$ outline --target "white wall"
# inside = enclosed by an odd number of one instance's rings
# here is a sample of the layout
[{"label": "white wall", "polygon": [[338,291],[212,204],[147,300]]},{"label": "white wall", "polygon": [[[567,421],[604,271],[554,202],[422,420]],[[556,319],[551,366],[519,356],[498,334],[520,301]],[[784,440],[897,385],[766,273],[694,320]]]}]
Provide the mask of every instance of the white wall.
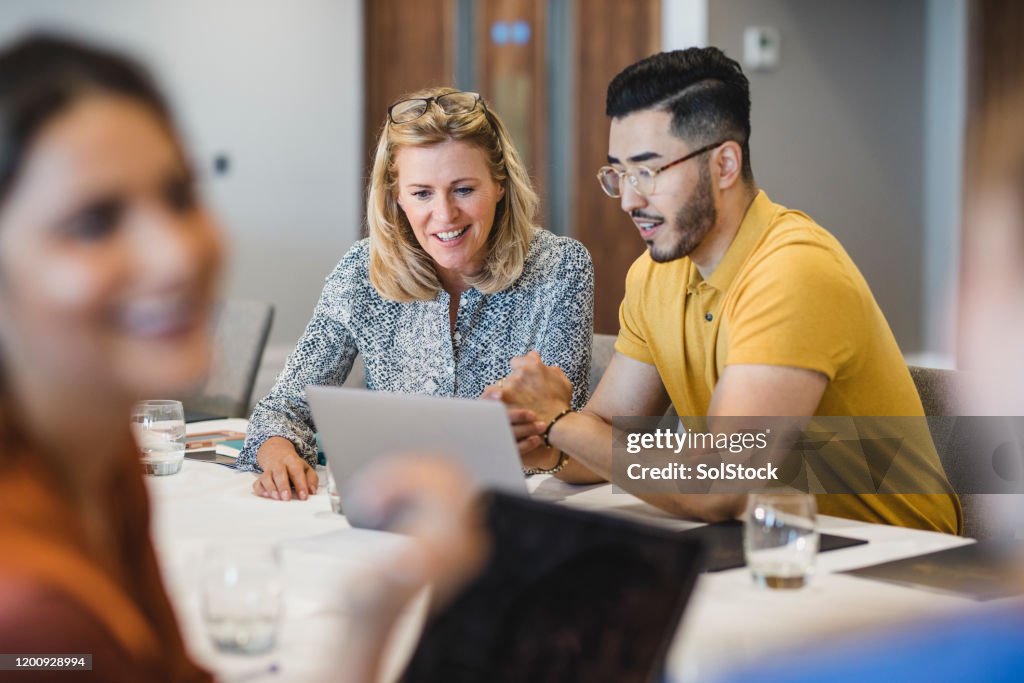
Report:
[{"label": "white wall", "polygon": [[967,10],[965,0],[928,0],[926,9],[924,159],[924,270],[925,349],[931,356],[930,365],[951,365],[955,350],[955,308],[957,292],[962,211],[963,149],[966,120]]},{"label": "white wall", "polygon": [[[358,0],[172,0],[4,0],[0,5],[0,40],[5,42],[29,27],[57,27],[124,47],[148,63],[171,98],[194,159],[204,178],[204,191],[231,237],[231,262],[224,290],[228,296],[272,301],[276,307],[276,320],[270,343],[277,353],[292,346],[308,320],[325,277],[349,245],[358,238],[361,216],[363,76],[362,3]],[[212,162],[216,154],[229,155],[232,167],[226,176],[214,176]]]},{"label": "white wall", "polygon": [[[901,137],[923,136],[919,147],[922,159],[904,166],[916,188],[889,199],[892,206],[902,202],[918,206],[911,221],[904,218],[902,235],[878,235],[875,244],[857,245],[863,238],[850,229],[845,239],[859,252],[856,257],[881,290],[911,293],[902,297],[880,294],[900,330],[904,348],[916,363],[951,367],[955,329],[955,312],[960,230],[963,150],[966,92],[966,2],[962,0],[925,0],[922,26],[908,26],[918,44],[922,31],[923,75],[902,79],[910,90],[919,90],[920,101],[912,107],[921,114],[911,122],[902,114],[893,121],[904,126]],[[872,56],[848,50],[844,57],[836,60],[832,43],[842,43],[860,22],[847,20],[817,0],[662,0],[662,41],[664,50],[706,45],[712,40],[738,58],[739,35],[745,25],[776,24],[790,29],[783,32],[782,69],[789,70],[794,60],[812,60],[816,66],[829,60],[840,67],[822,74],[814,86],[776,100],[770,118],[759,125],[756,113],[766,108],[765,98],[756,97],[760,81],[779,81],[779,77],[750,74],[755,94],[754,160],[756,175],[774,180],[780,167],[791,166],[808,188],[809,203],[829,195],[828,189],[816,189],[806,170],[815,164],[795,162],[790,149],[774,158],[773,150],[757,150],[766,131],[776,139],[781,131],[808,129],[798,122],[810,112],[839,121],[856,110],[846,103],[841,116],[829,117],[819,110],[830,89],[851,89],[842,99],[849,103],[861,86],[860,97],[875,99],[863,84],[882,90],[884,83],[861,79],[859,86],[845,77]],[[839,4],[879,18],[879,23],[864,36],[893,31],[887,23],[916,1],[904,0],[898,9],[887,3]],[[847,171],[842,177],[841,192],[869,197],[872,177]],[[895,237],[905,265],[895,268],[875,246],[887,241]],[[809,40],[811,34],[837,37],[830,42]],[[849,144],[844,138],[852,132],[839,129],[838,145]],[[902,283],[885,274],[911,278]],[[870,51],[871,40],[864,39],[864,49]],[[893,73],[885,73],[884,82],[893,78]],[[870,137],[860,142],[872,145]],[[810,204],[795,207],[810,210]],[[841,219],[845,212],[833,211]]]},{"label": "white wall", "polygon": [[661,42],[663,51],[668,51],[693,47],[702,47],[707,45],[708,29],[708,0],[662,0],[661,6],[662,12],[661,17],[662,31]]}]

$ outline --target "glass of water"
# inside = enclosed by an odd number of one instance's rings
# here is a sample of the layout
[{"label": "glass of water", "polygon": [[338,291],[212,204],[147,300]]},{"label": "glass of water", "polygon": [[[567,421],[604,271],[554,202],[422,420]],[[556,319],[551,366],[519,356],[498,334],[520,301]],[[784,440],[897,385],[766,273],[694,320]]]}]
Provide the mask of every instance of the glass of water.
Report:
[{"label": "glass of water", "polygon": [[326,471],[327,480],[326,485],[332,512],[336,514],[344,514],[341,507],[340,492],[333,475],[328,467]]},{"label": "glass of water", "polygon": [[211,641],[220,651],[245,654],[266,653],[274,647],[283,611],[284,580],[278,547],[258,544],[229,544],[209,548],[202,561],[200,582],[202,618]]},{"label": "glass of water", "polygon": [[132,425],[145,473],[155,475],[171,475],[180,471],[184,459],[185,449],[185,428],[184,411],[182,403],[176,400],[150,400],[135,404],[132,415]]},{"label": "glass of water", "polygon": [[744,524],[744,548],[746,560],[755,583],[766,588],[796,589],[804,586],[813,567],[818,552],[819,536],[816,525],[816,502],[813,495],[801,493],[765,493],[749,495]]}]

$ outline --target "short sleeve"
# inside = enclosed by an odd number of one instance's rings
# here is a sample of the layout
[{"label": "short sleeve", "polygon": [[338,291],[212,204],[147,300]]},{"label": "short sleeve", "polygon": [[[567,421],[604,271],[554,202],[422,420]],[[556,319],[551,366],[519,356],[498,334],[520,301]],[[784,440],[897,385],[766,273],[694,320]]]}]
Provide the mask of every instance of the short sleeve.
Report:
[{"label": "short sleeve", "polygon": [[649,333],[644,314],[643,305],[644,275],[645,269],[643,255],[631,267],[626,277],[625,294],[619,309],[619,333],[615,343],[615,350],[638,361],[653,365],[654,360],[647,342]]},{"label": "short sleeve", "polygon": [[863,348],[862,337],[866,334],[869,291],[864,283],[855,281],[838,256],[828,246],[814,243],[785,244],[768,253],[749,269],[737,287],[732,302],[722,314],[728,340],[726,365],[759,364],[799,367],[819,372],[832,381],[844,366],[854,358],[856,349]]}]

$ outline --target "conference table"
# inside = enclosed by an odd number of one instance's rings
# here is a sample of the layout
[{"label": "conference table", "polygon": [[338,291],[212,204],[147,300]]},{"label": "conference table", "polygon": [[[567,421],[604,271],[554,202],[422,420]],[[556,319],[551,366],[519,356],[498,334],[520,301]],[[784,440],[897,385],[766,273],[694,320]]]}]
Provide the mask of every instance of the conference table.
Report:
[{"label": "conference table", "polygon": [[[360,587],[380,560],[405,541],[392,534],[350,528],[343,516],[332,513],[324,485],[309,500],[284,502],[256,497],[252,492],[253,475],[214,464],[187,460],[177,475],[147,478],[153,513],[152,528],[164,578],[191,653],[224,681],[300,681],[308,683],[333,680],[343,663],[339,645],[359,625],[357,605]],[[734,667],[810,646],[827,639],[951,612],[983,608],[968,598],[868,580],[836,572],[957,546],[973,541],[948,535],[820,516],[820,531],[867,540],[867,544],[820,554],[810,585],[797,591],[758,589],[744,568],[701,575],[667,657],[668,680],[680,683],[710,680]],[[276,647],[268,654],[244,656],[218,653],[207,639],[199,610],[198,563],[208,547],[239,541],[277,544],[281,550],[286,581],[286,609]],[[536,476],[527,480],[532,496],[572,507],[615,514],[683,530],[698,523],[672,519],[630,495],[612,492],[610,484],[581,487],[567,485],[551,477]],[[403,613],[389,647],[385,677],[393,678],[401,669],[415,643],[424,616],[426,600],[421,596]],[[245,431],[246,420],[231,419],[189,424],[190,433],[225,430]]]}]

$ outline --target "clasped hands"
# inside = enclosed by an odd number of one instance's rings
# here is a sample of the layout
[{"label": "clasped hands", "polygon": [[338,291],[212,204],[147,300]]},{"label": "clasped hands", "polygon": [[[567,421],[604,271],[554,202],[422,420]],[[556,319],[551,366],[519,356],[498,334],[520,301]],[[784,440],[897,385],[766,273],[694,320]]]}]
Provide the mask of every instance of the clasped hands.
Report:
[{"label": "clasped hands", "polygon": [[544,460],[553,459],[544,450],[543,435],[550,421],[571,406],[573,386],[560,367],[545,365],[537,351],[531,351],[524,356],[515,357],[510,361],[511,371],[508,376],[487,387],[482,394],[482,398],[501,401],[506,404],[510,420],[520,454],[524,457],[524,465],[533,466]]}]

